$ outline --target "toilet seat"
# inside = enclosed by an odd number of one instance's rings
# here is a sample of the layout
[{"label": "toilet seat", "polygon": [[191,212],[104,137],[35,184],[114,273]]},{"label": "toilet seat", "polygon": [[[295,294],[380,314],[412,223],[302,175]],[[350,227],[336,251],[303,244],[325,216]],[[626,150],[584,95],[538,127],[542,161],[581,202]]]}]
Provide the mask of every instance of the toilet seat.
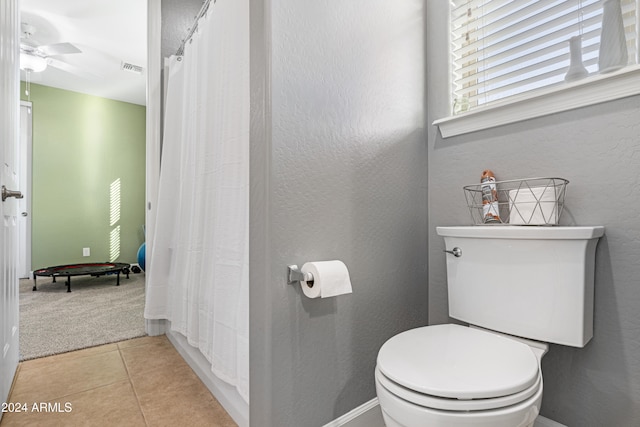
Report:
[{"label": "toilet seat", "polygon": [[420,406],[435,409],[450,411],[478,411],[502,408],[522,402],[538,393],[542,385],[542,377],[540,374],[534,385],[520,392],[513,394],[496,398],[463,400],[451,398],[442,398],[416,392],[391,381],[382,374],[376,366],[375,374],[377,382],[388,391],[395,396],[412,403]]},{"label": "toilet seat", "polygon": [[529,345],[482,330],[451,324],[424,327],[406,331],[391,338],[381,348],[377,359],[376,380],[391,393],[403,399],[422,406],[438,409],[467,411],[499,408],[518,403],[537,393],[542,386],[542,379],[538,360]]}]

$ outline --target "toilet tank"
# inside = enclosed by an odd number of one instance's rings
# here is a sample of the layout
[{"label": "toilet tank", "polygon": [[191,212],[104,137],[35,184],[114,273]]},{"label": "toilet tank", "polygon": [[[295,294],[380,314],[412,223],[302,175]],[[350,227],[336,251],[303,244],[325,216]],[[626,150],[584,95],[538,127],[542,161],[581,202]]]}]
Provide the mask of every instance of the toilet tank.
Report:
[{"label": "toilet tank", "polygon": [[593,335],[594,274],[595,264],[595,250],[598,240],[604,233],[604,227],[598,226],[594,227],[474,226],[455,227],[437,227],[437,233],[444,238],[445,250],[452,251],[458,247],[461,252],[459,257],[446,252],[449,310],[450,317],[475,325],[509,334],[541,341],[583,348]]}]

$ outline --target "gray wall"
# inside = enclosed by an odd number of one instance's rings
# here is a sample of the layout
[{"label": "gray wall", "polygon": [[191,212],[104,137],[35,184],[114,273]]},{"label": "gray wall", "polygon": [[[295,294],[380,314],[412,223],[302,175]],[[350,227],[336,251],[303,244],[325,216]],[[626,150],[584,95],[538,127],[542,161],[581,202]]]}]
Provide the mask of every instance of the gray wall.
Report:
[{"label": "gray wall", "polygon": [[[616,101],[457,137],[443,139],[435,127],[428,125],[429,193],[429,322],[433,324],[448,322],[445,263],[442,239],[435,234],[436,225],[469,224],[470,220],[461,186],[478,182],[482,169],[492,168],[500,180],[540,176],[561,176],[570,180],[562,223],[581,225],[605,225],[606,234],[597,247],[595,294],[595,337],[584,349],[577,349],[553,345],[543,360],[544,390],[542,414],[569,426],[640,426],[640,261],[640,97],[636,96]],[[447,2],[429,1],[428,5],[427,40],[428,71],[427,75],[429,122],[447,115],[448,80],[447,31]]]},{"label": "gray wall", "polygon": [[[161,0],[161,80],[163,83],[161,86],[161,116],[160,125],[162,130],[164,127],[164,120],[165,88],[166,83],[165,78],[164,63],[164,59],[176,54],[182,43],[186,38],[189,33],[190,28],[196,23],[196,18],[205,1],[203,0]],[[161,131],[161,142],[163,137]]]},{"label": "gray wall", "polygon": [[161,31],[162,35],[161,46],[162,59],[168,57],[176,53],[182,42],[195,22],[195,18],[204,2],[203,0],[161,0],[162,20]]},{"label": "gray wall", "polygon": [[[424,71],[424,13],[422,0],[395,2],[375,0],[304,2],[296,0],[251,1],[251,76],[252,80],[251,193],[251,423],[257,427],[321,426],[376,396],[373,374],[378,349],[392,334],[427,323],[427,240],[425,106]],[[354,294],[322,300],[305,298],[299,288],[286,284],[286,265],[340,258],[349,268]]]}]

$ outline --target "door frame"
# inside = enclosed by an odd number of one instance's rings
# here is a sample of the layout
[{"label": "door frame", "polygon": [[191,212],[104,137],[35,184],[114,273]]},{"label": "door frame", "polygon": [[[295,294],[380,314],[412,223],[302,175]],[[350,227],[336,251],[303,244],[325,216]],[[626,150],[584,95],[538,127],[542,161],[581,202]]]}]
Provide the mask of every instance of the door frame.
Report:
[{"label": "door frame", "polygon": [[[146,172],[145,241],[146,245],[145,256],[145,264],[148,268],[153,247],[157,199],[160,170],[161,146],[162,87],[161,80],[162,72],[161,35],[161,0],[147,0],[147,53],[146,128]],[[167,330],[166,320],[160,319],[145,319],[145,330],[148,335],[153,336],[165,334]]]},{"label": "door frame", "polygon": [[[20,189],[25,197],[19,201],[19,204],[22,217],[17,219],[20,221],[20,251],[18,267],[18,272],[19,278],[31,278],[31,267],[32,199],[32,149],[33,145],[32,134],[33,119],[32,121],[33,107],[32,102],[21,100],[20,105],[21,110],[20,127],[19,177]],[[26,107],[28,110],[26,117],[26,126],[23,126],[22,107]]]}]

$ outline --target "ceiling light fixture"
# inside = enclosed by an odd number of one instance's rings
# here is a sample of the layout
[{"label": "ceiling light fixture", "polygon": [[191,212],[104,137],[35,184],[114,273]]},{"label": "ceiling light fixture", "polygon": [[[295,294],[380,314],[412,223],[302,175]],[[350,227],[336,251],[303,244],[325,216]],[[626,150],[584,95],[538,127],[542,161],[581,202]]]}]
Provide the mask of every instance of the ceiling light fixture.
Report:
[{"label": "ceiling light fixture", "polygon": [[24,71],[26,76],[25,81],[25,93],[29,102],[30,100],[30,85],[31,81],[30,76],[32,72],[40,72],[44,71],[47,67],[47,62],[45,58],[26,52],[20,51],[20,69]]},{"label": "ceiling light fixture", "polygon": [[47,62],[45,58],[28,53],[24,52],[20,52],[20,68],[25,71],[34,72],[40,72],[44,71],[47,67]]}]

